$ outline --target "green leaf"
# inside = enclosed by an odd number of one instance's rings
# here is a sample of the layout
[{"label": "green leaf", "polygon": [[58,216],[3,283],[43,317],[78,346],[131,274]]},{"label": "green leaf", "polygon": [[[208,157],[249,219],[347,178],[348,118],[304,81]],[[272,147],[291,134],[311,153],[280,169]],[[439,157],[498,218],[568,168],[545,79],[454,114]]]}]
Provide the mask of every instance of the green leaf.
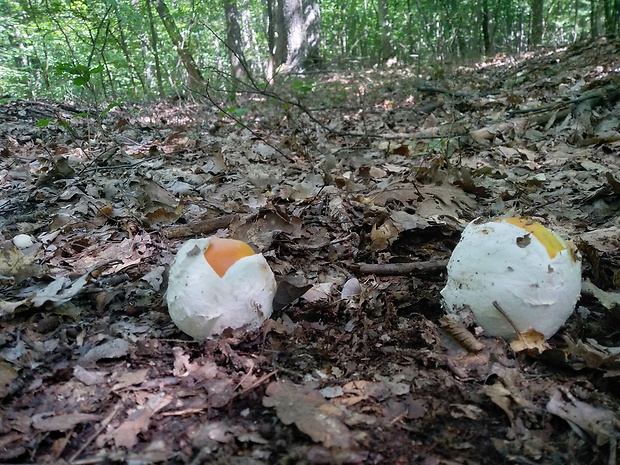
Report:
[{"label": "green leaf", "polygon": [[82,86],[86,84],[90,79],[90,76],[85,77],[79,76],[72,80],[73,83],[78,86]]},{"label": "green leaf", "polygon": [[95,74],[100,73],[104,70],[104,66],[102,65],[100,65],[90,70],[89,71],[90,74]]},{"label": "green leaf", "polygon": [[121,102],[119,101],[115,102],[110,103],[102,112],[101,111],[100,117],[102,117],[106,115],[110,111],[114,108],[118,106],[120,106]]},{"label": "green leaf", "polygon": [[243,115],[249,111],[249,109],[245,108],[229,107],[224,111],[228,114],[235,117],[242,117]]},{"label": "green leaf", "polygon": [[296,80],[292,85],[293,89],[294,89],[300,92],[305,95],[313,89],[313,83],[306,83],[300,80]]},{"label": "green leaf", "polygon": [[66,129],[66,130],[71,131],[73,129],[70,123],[63,119],[58,119],[57,121],[59,125]]},{"label": "green leaf", "polygon": [[46,127],[51,123],[55,121],[54,119],[46,118],[42,118],[37,121],[35,125],[37,127]]}]

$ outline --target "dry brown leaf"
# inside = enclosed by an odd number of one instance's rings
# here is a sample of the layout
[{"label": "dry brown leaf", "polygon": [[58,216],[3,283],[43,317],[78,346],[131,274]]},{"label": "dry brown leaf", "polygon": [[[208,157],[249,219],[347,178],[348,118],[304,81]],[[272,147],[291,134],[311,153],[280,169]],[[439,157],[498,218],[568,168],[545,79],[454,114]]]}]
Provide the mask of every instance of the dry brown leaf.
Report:
[{"label": "dry brown leaf", "polygon": [[138,434],[149,427],[152,416],[171,402],[173,397],[162,392],[151,396],[148,400],[145,405],[139,407],[136,411],[131,414],[128,420],[123,423],[115,430],[113,435],[114,441],[116,447],[125,447],[129,450],[138,443]]},{"label": "dry brown leaf", "polygon": [[596,438],[597,445],[601,446],[610,442],[615,450],[618,434],[619,432],[616,427],[618,418],[615,412],[606,408],[594,407],[577,399],[567,389],[563,389],[555,392],[547,404],[546,408],[549,412],[574,424]]},{"label": "dry brown leaf", "polygon": [[510,343],[511,348],[516,352],[529,351],[533,354],[540,354],[545,350],[549,349],[549,346],[545,340],[544,335],[531,328],[526,331],[519,333],[517,338]]},{"label": "dry brown leaf", "polygon": [[93,414],[77,413],[61,414],[55,415],[52,413],[39,414],[32,417],[32,427],[41,431],[67,431],[81,423],[91,422],[100,420],[103,416]]},{"label": "dry brown leaf", "polygon": [[95,347],[88,351],[82,358],[82,362],[87,364],[94,363],[101,359],[112,358],[119,358],[128,354],[130,345],[125,339],[117,338]]},{"label": "dry brown leaf", "polygon": [[190,362],[190,356],[184,353],[183,349],[180,347],[175,347],[172,349],[175,360],[174,363],[173,375],[179,377],[184,377],[190,375],[197,379],[212,379],[217,375],[218,369],[217,365],[213,362],[208,360],[204,360],[202,365],[197,362]]},{"label": "dry brown leaf", "polygon": [[14,380],[18,377],[18,371],[5,361],[0,360],[0,399],[4,397],[8,392],[9,387]]},{"label": "dry brown leaf", "polygon": [[117,391],[128,387],[142,384],[146,380],[146,376],[149,370],[148,368],[138,370],[134,371],[129,371],[122,374],[118,379],[116,383],[112,388],[113,391]]},{"label": "dry brown leaf", "polygon": [[349,449],[355,446],[355,441],[349,429],[341,420],[342,411],[333,405],[327,402],[319,392],[311,388],[297,385],[285,379],[270,383],[267,388],[263,403],[264,407],[275,407],[279,419],[286,425],[294,424],[302,432],[311,437],[313,441],[322,443],[327,448],[334,447],[345,449]]}]

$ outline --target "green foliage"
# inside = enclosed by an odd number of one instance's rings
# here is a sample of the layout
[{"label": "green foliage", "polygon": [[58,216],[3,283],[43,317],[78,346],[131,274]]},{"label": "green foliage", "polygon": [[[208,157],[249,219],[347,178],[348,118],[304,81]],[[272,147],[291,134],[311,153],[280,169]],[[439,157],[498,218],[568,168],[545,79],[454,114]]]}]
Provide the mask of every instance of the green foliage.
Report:
[{"label": "green foliage", "polygon": [[68,63],[62,63],[56,66],[56,74],[59,75],[68,74],[73,77],[72,82],[77,86],[84,86],[89,83],[92,75],[97,74],[103,72],[104,68],[102,64],[89,70],[88,67],[83,65],[72,65]]},{"label": "green foliage", "polygon": [[[177,49],[172,43],[155,7],[156,0],[0,0],[0,93],[26,97],[81,98],[109,100],[159,97],[158,64],[163,95],[186,92],[187,76]],[[531,0],[500,0],[472,1],[440,0],[398,2],[386,0],[353,0],[349,1],[321,0],[321,61],[341,69],[372,66],[390,59],[390,63],[407,64],[420,60],[423,64],[438,63],[441,67],[446,60],[476,59],[485,54],[522,51],[528,47],[531,22]],[[227,29],[222,0],[205,2],[182,0],[165,0],[186,48],[207,81],[223,88],[230,69],[228,49],[217,37],[226,38]],[[263,79],[269,54],[266,2],[262,0],[236,0],[243,33],[245,61],[257,82]],[[546,0],[543,43],[548,44],[567,43],[591,32],[590,4],[569,0]],[[617,32],[620,12],[612,1],[609,12],[600,7],[595,23],[601,31]],[[313,84],[300,80],[292,83],[294,93],[306,97],[313,89]],[[488,12],[491,50],[485,50],[482,31],[484,11]],[[387,16],[385,23],[379,25],[379,5],[384,5]]]},{"label": "green foliage", "polygon": [[230,107],[226,108],[224,112],[222,112],[221,116],[225,116],[226,115],[231,116],[237,119],[241,118],[245,114],[250,110],[246,108]]},{"label": "green foliage", "polygon": [[314,83],[310,82],[306,82],[301,80],[297,80],[292,83],[292,86],[293,90],[305,96],[306,95],[311,91],[314,89]]},{"label": "green foliage", "polygon": [[35,125],[37,127],[46,127],[51,123],[55,122],[56,120],[57,119],[49,118],[41,118],[43,119],[39,119]]}]

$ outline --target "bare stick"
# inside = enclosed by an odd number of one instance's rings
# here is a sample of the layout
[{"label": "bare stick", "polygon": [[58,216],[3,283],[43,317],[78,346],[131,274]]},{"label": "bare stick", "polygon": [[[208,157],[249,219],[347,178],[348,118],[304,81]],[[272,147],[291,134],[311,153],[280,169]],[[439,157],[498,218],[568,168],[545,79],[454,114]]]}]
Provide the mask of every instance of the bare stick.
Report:
[{"label": "bare stick", "polygon": [[407,263],[373,264],[357,264],[352,266],[353,271],[363,274],[373,274],[386,276],[389,275],[407,275],[415,273],[436,272],[444,270],[446,268],[448,261],[446,260],[435,260],[431,261],[427,261]]},{"label": "bare stick", "polygon": [[216,218],[182,225],[177,225],[166,228],[163,232],[168,239],[175,239],[190,236],[213,233],[219,229],[226,228],[230,225],[235,216],[233,213]]}]

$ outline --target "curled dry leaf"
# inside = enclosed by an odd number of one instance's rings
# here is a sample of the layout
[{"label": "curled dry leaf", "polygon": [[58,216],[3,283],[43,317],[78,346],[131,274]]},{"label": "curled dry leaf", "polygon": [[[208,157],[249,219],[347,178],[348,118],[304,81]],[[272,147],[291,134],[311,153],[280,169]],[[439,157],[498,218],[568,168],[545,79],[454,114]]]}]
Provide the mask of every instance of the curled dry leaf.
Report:
[{"label": "curled dry leaf", "polygon": [[465,326],[450,316],[445,315],[440,319],[440,323],[443,329],[447,331],[460,345],[469,351],[475,353],[480,351],[484,348],[484,344],[477,340],[473,334],[469,332]]}]

